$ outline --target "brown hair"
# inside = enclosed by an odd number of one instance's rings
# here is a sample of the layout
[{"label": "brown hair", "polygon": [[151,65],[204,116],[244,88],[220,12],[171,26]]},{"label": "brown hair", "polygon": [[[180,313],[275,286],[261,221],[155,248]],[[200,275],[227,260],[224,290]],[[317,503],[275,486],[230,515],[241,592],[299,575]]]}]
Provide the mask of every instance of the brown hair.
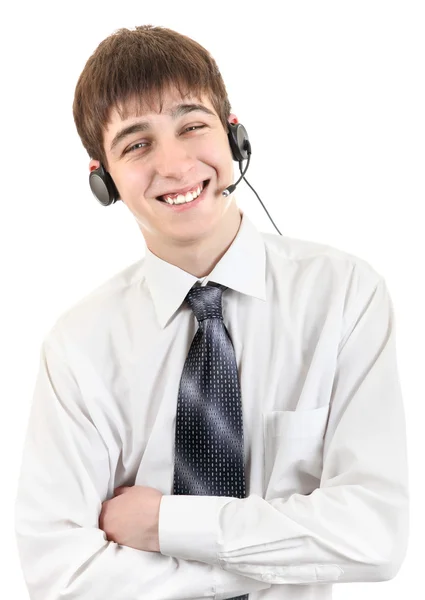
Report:
[{"label": "brown hair", "polygon": [[231,108],[224,83],[216,63],[208,51],[195,41],[188,37],[172,30],[160,26],[144,25],[131,30],[124,28],[118,30],[102,41],[87,61],[76,85],[73,107],[73,114],[76,127],[82,142],[90,157],[99,160],[108,169],[103,145],[104,131],[112,109],[116,108],[122,120],[128,118],[130,108],[127,101],[134,101],[133,107],[137,114],[142,114],[147,108],[154,110],[155,103],[159,97],[161,111],[163,104],[162,94],[169,86],[176,86],[182,98],[188,94],[199,98],[203,93],[208,96],[227,133],[228,130],[228,118]]}]

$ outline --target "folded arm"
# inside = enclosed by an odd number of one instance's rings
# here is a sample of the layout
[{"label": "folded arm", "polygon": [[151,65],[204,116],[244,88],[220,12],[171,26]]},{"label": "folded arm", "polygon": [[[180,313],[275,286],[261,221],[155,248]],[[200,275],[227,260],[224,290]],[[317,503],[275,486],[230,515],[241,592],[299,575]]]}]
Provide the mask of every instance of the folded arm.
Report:
[{"label": "folded arm", "polygon": [[376,285],[361,288],[345,320],[346,328],[342,333],[331,401],[330,414],[324,441],[323,468],[320,486],[308,495],[295,493],[285,499],[266,500],[254,494],[242,499],[200,496],[163,496],[159,516],[159,542],[162,553],[221,566],[229,572],[276,584],[299,584],[383,581],[395,577],[405,556],[408,534],[408,473],[404,411],[397,369],[393,307],[384,281],[380,279]]},{"label": "folded arm", "polygon": [[[227,572],[219,566],[136,549],[107,541],[106,535],[99,527],[99,517],[103,502],[107,497],[111,475],[108,450],[92,421],[77,384],[55,341],[43,342],[37,380],[27,428],[15,509],[15,527],[21,565],[31,600],[57,600],[61,599],[96,600],[144,600],[148,597],[166,600],[200,598],[225,598],[271,587],[240,574]],[[222,591],[222,595],[217,595],[217,587]]]}]

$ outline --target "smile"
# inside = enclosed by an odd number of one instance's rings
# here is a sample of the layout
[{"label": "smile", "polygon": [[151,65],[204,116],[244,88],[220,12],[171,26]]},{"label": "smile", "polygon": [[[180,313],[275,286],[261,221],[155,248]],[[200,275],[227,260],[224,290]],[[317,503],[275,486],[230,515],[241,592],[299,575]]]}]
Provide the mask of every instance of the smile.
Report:
[{"label": "smile", "polygon": [[[205,196],[206,190],[208,186],[210,180],[207,180],[201,183],[200,194],[193,199],[189,200],[181,200],[185,196],[180,195],[180,202],[175,203],[170,199],[167,201],[162,198],[164,197],[158,197],[157,200],[161,202],[165,207],[178,212],[194,208],[200,203]],[[179,199],[177,196],[177,200]]]}]

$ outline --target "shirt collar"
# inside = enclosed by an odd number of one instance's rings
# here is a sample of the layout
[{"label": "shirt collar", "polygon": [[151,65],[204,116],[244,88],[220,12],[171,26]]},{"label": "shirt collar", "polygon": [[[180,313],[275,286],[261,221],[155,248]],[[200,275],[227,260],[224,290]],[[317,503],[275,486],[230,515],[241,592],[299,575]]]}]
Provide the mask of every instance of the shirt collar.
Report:
[{"label": "shirt collar", "polygon": [[164,328],[170,319],[183,302],[187,294],[196,282],[206,282],[210,280],[242,293],[266,301],[265,245],[261,234],[240,208],[242,216],[240,227],[236,236],[231,245],[207,277],[198,278],[175,266],[159,258],[146,247],[145,260],[145,279],[153,301],[154,307],[160,326]]}]

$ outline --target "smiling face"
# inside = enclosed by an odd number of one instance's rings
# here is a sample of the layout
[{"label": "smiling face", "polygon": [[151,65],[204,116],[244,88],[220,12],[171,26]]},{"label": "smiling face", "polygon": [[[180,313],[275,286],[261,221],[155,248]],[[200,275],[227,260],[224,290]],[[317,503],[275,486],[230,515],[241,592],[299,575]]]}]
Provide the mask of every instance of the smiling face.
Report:
[{"label": "smiling face", "polygon": [[[207,238],[216,246],[212,240],[236,235],[240,220],[240,213],[234,194],[227,197],[221,195],[222,191],[234,181],[233,161],[227,134],[208,97],[186,97],[182,99],[178,91],[173,88],[163,93],[163,109],[137,116],[130,116],[123,121],[114,108],[104,134],[104,145],[109,171],[123,201],[134,216],[142,232],[148,247],[161,258],[172,248],[191,247],[196,254],[197,244],[203,244]],[[191,206],[186,204],[183,211],[157,199],[161,195],[195,188],[207,179],[208,184],[199,200]],[[99,161],[91,160],[90,170],[99,166]],[[237,122],[235,115],[229,115],[229,122]]]}]

